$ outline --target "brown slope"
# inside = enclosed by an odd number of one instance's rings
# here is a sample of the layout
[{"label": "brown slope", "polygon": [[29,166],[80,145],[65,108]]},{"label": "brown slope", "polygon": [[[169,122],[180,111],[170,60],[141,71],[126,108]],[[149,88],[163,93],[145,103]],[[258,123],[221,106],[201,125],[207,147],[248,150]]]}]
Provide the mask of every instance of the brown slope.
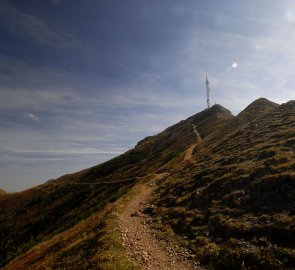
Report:
[{"label": "brown slope", "polygon": [[0,188],[0,196],[7,194],[6,191]]},{"label": "brown slope", "polygon": [[246,107],[243,111],[238,114],[236,118],[237,119],[241,121],[247,122],[251,122],[252,120],[256,119],[262,115],[266,114],[270,112],[279,106],[279,105],[273,102],[268,100],[265,98],[259,98]]},{"label": "brown slope", "polygon": [[[42,260],[47,253],[51,260],[51,267],[73,267],[73,263],[80,269],[95,267],[97,258],[94,252],[100,252],[101,226],[105,217],[99,215],[106,202],[114,200],[129,190],[138,180],[137,176],[142,176],[154,171],[168,170],[171,172],[170,183],[165,183],[161,188],[163,202],[155,214],[158,220],[163,220],[166,225],[171,224],[175,231],[183,235],[183,230],[178,227],[191,220],[203,219],[202,214],[210,218],[210,212],[203,213],[204,208],[212,208],[210,204],[216,198],[227,195],[228,191],[236,191],[235,186],[228,185],[226,181],[233,178],[228,172],[240,173],[244,170],[251,173],[251,166],[244,167],[247,162],[247,155],[252,158],[257,156],[256,146],[265,143],[262,147],[277,146],[269,143],[268,138],[264,139],[265,134],[274,134],[270,139],[271,143],[287,138],[285,147],[279,144],[278,148],[289,147],[293,151],[294,142],[292,130],[294,122],[294,103],[291,102],[280,107],[280,110],[272,112],[272,124],[269,124],[271,117],[265,117],[255,123],[255,119],[245,123],[237,130],[228,129],[225,136],[219,137],[218,129],[225,129],[234,119],[227,110],[217,105],[171,127],[160,134],[146,139],[139,143],[135,149],[129,151],[125,154],[106,163],[72,175],[67,175],[53,182],[19,194],[10,194],[10,199],[0,202],[0,206],[5,208],[0,215],[3,219],[0,225],[0,231],[10,225],[14,226],[24,236],[31,235],[38,229],[40,238],[33,235],[32,239],[37,242],[53,235],[59,231],[63,231],[95,211],[95,223],[87,223],[83,228],[80,222],[70,241],[65,241],[61,238],[54,238],[52,250],[47,244],[36,256],[36,250],[19,260],[17,266],[26,261],[26,269],[43,269],[38,260]],[[204,262],[210,260],[210,256],[216,256],[220,249],[214,240],[203,238],[190,242],[190,234],[197,232],[200,237],[208,232],[211,227],[204,223],[199,230],[195,231],[197,226],[187,227],[189,243],[193,249],[196,243],[203,243],[204,249],[196,251],[207,253],[208,257],[202,257]],[[196,142],[196,135],[192,126],[195,125],[202,140],[202,147],[196,147],[194,153],[195,163],[182,163],[184,151]],[[6,247],[13,251],[13,247],[24,240],[10,230],[5,231],[10,241]],[[72,187],[71,182],[111,182],[117,179],[127,179],[131,181],[89,186],[85,185]],[[224,257],[234,263],[240,263],[240,260],[225,253]],[[225,207],[234,212],[238,207],[229,206],[221,200]],[[176,207],[172,206],[165,210],[166,206],[175,199]],[[277,205],[277,210],[280,214],[285,204]],[[224,263],[217,257],[211,258],[213,262]],[[188,215],[184,216],[179,215],[186,207]],[[49,223],[41,223],[54,213]],[[83,258],[89,258],[89,264],[82,263]],[[251,135],[251,131],[259,124],[258,129]],[[289,169],[282,165],[281,173]],[[20,207],[24,208],[26,213],[18,212]],[[176,218],[170,224],[169,215]],[[275,209],[274,204],[269,204],[269,209]],[[68,232],[59,236],[69,237]],[[204,181],[208,184],[208,189],[204,188]],[[80,237],[82,233],[86,233],[85,239]],[[281,119],[285,112],[285,122]],[[272,128],[277,128],[276,132],[272,133]],[[271,193],[266,201],[275,194]],[[291,254],[289,249],[283,252]],[[287,197],[292,204],[292,197]],[[285,165],[286,161],[277,164]],[[250,210],[256,208],[250,205]],[[217,251],[217,253],[212,255],[212,251]],[[12,263],[11,269],[16,269]],[[180,216],[181,223],[177,224]],[[226,176],[223,183],[222,176]],[[199,212],[190,213],[198,209]],[[200,210],[197,205],[202,205]],[[228,188],[222,189],[223,185]],[[217,181],[213,183],[212,178]]]},{"label": "brown slope", "polygon": [[195,153],[196,162],[184,169],[171,175],[161,186],[153,201],[155,207],[152,215],[156,221],[161,220],[161,224],[186,238],[185,243],[191,247],[200,258],[202,263],[206,264],[215,269],[295,269],[295,263],[295,200],[295,162],[294,158],[295,126],[295,102],[291,101],[278,107],[274,105],[271,109],[255,111],[255,106],[251,106],[238,116],[243,118],[244,123],[233,130],[230,122],[237,122],[233,119],[222,128],[222,133],[217,132],[202,140],[207,149]]},{"label": "brown slope", "polygon": [[273,102],[268,100],[265,98],[260,98],[256,100],[255,100],[242,111],[235,117],[233,117],[224,125],[216,129],[216,132],[210,134],[210,138],[211,136],[213,140],[212,142],[209,138],[209,144],[216,140],[215,137],[219,138],[227,136],[230,133],[239,130],[242,126],[247,124],[259,117],[263,117],[263,115],[266,115],[273,110],[279,106],[279,105]]},{"label": "brown slope", "polygon": [[[215,106],[210,110],[202,112],[167,129],[158,135],[143,140],[133,149],[120,156],[105,163],[77,173],[65,176],[26,191],[8,195],[0,199],[0,252],[1,256],[0,261],[2,266],[38,243],[51,238],[55,235],[66,230],[92,214],[101,211],[108,203],[113,202],[123,194],[129,191],[132,186],[138,181],[139,177],[144,176],[152,172],[162,170],[172,170],[171,160],[176,159],[196,140],[196,136],[192,124],[197,125],[203,137],[213,129],[211,123],[218,125],[232,117],[231,113],[220,106]],[[97,183],[88,185],[84,183]]]}]

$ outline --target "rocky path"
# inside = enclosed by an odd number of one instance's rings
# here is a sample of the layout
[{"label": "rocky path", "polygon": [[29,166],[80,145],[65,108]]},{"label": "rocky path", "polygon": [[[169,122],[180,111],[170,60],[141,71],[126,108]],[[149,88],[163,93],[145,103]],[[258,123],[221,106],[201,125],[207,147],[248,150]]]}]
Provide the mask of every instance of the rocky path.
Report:
[{"label": "rocky path", "polygon": [[193,131],[195,134],[197,139],[197,143],[198,143],[202,142],[202,139],[200,133],[199,133],[195,124],[192,124],[193,130]]},{"label": "rocky path", "polygon": [[199,133],[195,124],[192,124],[193,130],[194,134],[195,133],[197,141],[195,142],[197,143],[192,144],[186,151],[184,158],[185,161],[191,161],[193,160],[192,155],[193,152],[197,145],[202,142],[202,139]]},{"label": "rocky path", "polygon": [[177,244],[169,241],[165,242],[161,240],[157,237],[155,232],[149,225],[149,218],[142,213],[142,209],[147,202],[154,188],[152,185],[144,184],[141,188],[140,192],[131,200],[120,215],[119,218],[119,224],[122,234],[123,244],[130,259],[139,263],[144,269],[161,270],[180,270],[201,269],[197,264],[192,261],[192,257],[189,253],[177,246]]},{"label": "rocky path", "polygon": [[184,161],[193,161],[192,154],[197,145],[197,143],[196,143],[194,144],[193,144],[186,150],[184,158]]}]

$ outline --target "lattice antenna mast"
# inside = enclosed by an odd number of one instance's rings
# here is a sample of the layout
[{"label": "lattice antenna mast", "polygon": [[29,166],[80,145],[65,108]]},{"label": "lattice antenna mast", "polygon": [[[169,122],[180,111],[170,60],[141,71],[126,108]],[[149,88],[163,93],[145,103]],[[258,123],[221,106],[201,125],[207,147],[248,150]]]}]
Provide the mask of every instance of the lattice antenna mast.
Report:
[{"label": "lattice antenna mast", "polygon": [[207,75],[206,76],[206,86],[207,100],[207,107],[210,108],[210,97],[209,99],[210,88],[209,81]]}]

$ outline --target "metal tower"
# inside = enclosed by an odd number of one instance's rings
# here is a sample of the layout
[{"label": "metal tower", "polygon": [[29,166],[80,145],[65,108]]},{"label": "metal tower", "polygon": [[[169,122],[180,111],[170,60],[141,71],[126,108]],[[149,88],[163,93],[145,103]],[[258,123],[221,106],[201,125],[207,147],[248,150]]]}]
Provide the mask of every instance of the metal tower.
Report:
[{"label": "metal tower", "polygon": [[210,100],[209,96],[210,90],[209,81],[207,75],[206,76],[206,86],[207,100],[207,107],[210,108]]}]

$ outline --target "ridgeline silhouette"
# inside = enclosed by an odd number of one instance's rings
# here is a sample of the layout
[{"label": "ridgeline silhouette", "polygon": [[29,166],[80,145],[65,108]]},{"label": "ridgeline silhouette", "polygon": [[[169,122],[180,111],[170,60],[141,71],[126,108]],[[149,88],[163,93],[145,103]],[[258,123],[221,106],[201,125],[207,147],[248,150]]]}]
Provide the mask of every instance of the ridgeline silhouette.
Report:
[{"label": "ridgeline silhouette", "polygon": [[[177,269],[185,264],[186,269],[200,269],[204,266],[214,269],[295,269],[295,167],[294,150],[295,136],[295,101],[290,101],[281,106],[261,97],[236,116],[220,105],[215,105],[172,126],[157,135],[146,138],[138,143],[135,148],[107,162],[74,174],[70,174],[22,192],[0,196],[0,267],[7,270],[18,269],[141,269],[153,269]],[[142,232],[130,242],[127,232],[135,232],[136,228]]]}]

